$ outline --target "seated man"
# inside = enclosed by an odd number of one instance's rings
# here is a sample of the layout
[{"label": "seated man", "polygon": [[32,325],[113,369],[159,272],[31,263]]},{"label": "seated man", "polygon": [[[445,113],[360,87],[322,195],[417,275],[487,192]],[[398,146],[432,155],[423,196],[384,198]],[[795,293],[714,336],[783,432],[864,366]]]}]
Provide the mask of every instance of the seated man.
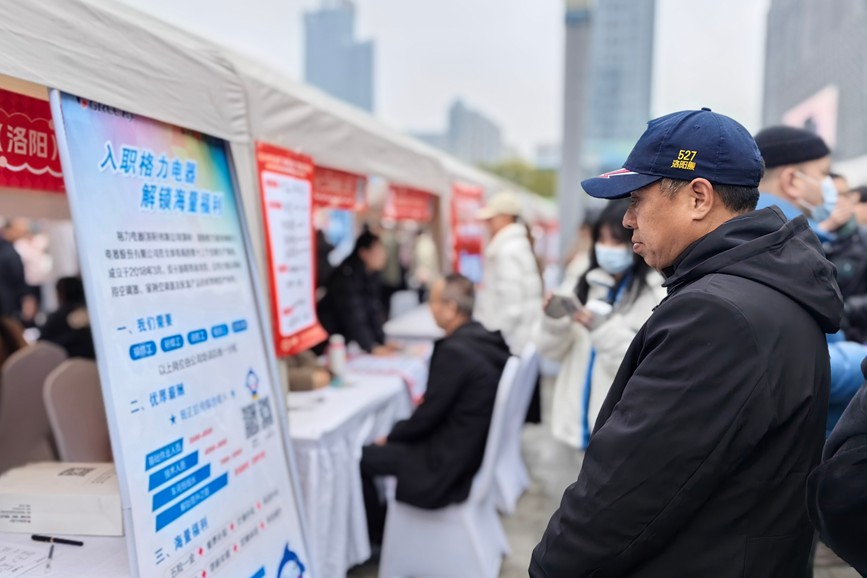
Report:
[{"label": "seated man", "polygon": [[419,508],[436,509],[467,500],[474,477],[482,462],[499,380],[510,353],[501,333],[488,331],[471,317],[474,306],[474,288],[470,279],[453,273],[433,285],[429,303],[435,321],[447,334],[435,344],[430,364],[429,378],[424,400],[409,419],[398,422],[388,436],[363,449],[361,467],[371,543],[381,543],[386,511],[372,482],[375,476],[397,476],[396,499]]}]

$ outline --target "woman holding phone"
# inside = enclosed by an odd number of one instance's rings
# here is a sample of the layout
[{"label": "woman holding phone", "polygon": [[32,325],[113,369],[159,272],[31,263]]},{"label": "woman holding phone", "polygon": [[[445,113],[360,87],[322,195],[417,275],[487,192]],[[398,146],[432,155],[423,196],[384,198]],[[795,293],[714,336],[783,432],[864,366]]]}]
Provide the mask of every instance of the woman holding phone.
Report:
[{"label": "woman holding phone", "polygon": [[650,268],[643,259],[632,251],[631,232],[621,224],[630,201],[625,199],[609,202],[592,228],[589,256],[583,258],[588,264],[574,288],[558,295],[549,296],[545,301],[545,314],[539,327],[536,342],[542,356],[562,364],[554,386],[552,430],[555,437],[575,447],[586,447],[598,413],[621,362],[633,338],[665,294],[661,276]]}]

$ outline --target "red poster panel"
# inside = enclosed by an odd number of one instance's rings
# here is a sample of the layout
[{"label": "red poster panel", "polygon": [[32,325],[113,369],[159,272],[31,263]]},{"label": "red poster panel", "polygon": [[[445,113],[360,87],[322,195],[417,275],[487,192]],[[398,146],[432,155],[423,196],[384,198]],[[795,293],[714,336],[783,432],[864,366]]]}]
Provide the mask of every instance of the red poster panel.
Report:
[{"label": "red poster panel", "polygon": [[0,89],[0,186],[21,189],[62,193],[64,188],[60,163],[49,103],[45,101]]},{"label": "red poster panel", "polygon": [[434,196],[424,191],[402,186],[390,185],[384,210],[383,217],[397,221],[409,221],[430,222],[433,218],[433,206]]},{"label": "red poster panel", "polygon": [[296,354],[309,349],[327,338],[327,334],[318,321],[316,314],[315,285],[316,264],[315,235],[313,224],[313,181],[314,167],[311,158],[261,142],[256,144],[256,153],[265,229],[275,343],[278,356],[283,357]]},{"label": "red poster panel", "polygon": [[452,189],[451,218],[453,245],[452,256],[453,270],[466,276],[477,283],[481,282],[482,276],[484,229],[483,224],[475,217],[484,204],[484,188],[460,182],[454,182]]},{"label": "red poster panel", "polygon": [[313,202],[315,207],[323,207],[342,210],[362,210],[366,204],[366,177],[352,173],[324,167],[316,166],[313,184]]}]

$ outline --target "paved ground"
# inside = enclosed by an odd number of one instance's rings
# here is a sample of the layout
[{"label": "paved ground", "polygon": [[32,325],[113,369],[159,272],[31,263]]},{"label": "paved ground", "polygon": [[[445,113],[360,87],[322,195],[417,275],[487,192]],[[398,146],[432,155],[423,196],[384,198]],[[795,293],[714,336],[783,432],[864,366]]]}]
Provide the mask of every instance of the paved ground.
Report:
[{"label": "paved ground", "polygon": [[[524,455],[534,481],[529,491],[521,498],[515,516],[503,520],[512,550],[511,555],[505,560],[500,574],[501,578],[526,578],[530,555],[543,532],[551,515],[558,505],[564,489],[576,479],[580,466],[581,454],[554,440],[545,426],[526,426],[523,439]],[[814,578],[860,578],[856,572],[837,559],[828,551],[818,555]],[[349,578],[377,578],[377,566],[371,563],[352,570],[349,574]],[[544,403],[550,399],[549,383],[543,393],[543,404],[546,410],[550,410],[550,403]]]}]

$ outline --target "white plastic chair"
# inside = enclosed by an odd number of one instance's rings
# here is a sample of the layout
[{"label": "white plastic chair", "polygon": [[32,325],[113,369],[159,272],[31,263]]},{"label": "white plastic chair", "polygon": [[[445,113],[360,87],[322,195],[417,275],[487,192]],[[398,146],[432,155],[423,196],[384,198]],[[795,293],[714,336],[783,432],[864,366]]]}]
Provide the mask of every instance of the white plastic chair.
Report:
[{"label": "white plastic chair", "polygon": [[46,409],[61,460],[67,462],[109,462],[113,461],[106,415],[96,363],[90,360],[76,358],[64,362],[51,373],[46,380],[43,395]]},{"label": "white plastic chair", "polygon": [[421,509],[389,499],[378,578],[495,578],[499,573],[503,557],[509,553],[509,545],[497,513],[494,497],[494,469],[499,458],[508,402],[519,366],[519,360],[511,357],[505,366],[499,384],[482,465],[474,478],[468,499],[463,503],[436,510]]},{"label": "white plastic chair", "polygon": [[535,345],[531,343],[524,348],[521,356],[505,427],[502,451],[495,472],[497,506],[500,512],[506,515],[514,514],[519,499],[530,486],[531,479],[523,459],[521,448],[521,432],[539,374],[540,359]]},{"label": "white plastic chair", "polygon": [[48,375],[68,357],[62,348],[48,342],[40,342],[18,351],[9,357],[3,366],[0,381],[0,473],[12,468],[33,462],[56,461],[57,457],[51,438],[51,431],[42,396],[43,385]]}]

